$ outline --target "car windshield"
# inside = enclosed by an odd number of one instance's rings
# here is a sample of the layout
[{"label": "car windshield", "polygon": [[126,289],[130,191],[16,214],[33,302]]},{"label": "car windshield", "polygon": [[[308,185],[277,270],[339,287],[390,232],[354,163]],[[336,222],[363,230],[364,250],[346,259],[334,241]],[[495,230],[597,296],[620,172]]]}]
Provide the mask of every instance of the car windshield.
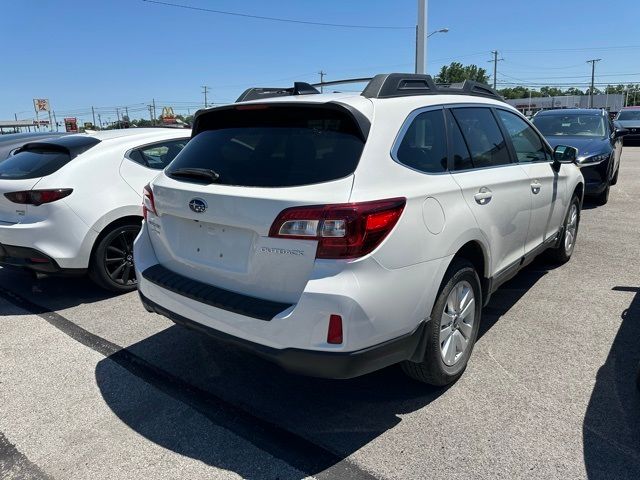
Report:
[{"label": "car windshield", "polygon": [[553,114],[551,115],[539,115],[533,118],[533,122],[543,135],[548,136],[578,136],[601,137],[606,136],[606,129],[604,119],[601,115],[587,114]]},{"label": "car windshield", "polygon": [[627,120],[640,120],[640,109],[638,110],[624,110],[619,113],[617,119],[618,120],[626,121]]}]

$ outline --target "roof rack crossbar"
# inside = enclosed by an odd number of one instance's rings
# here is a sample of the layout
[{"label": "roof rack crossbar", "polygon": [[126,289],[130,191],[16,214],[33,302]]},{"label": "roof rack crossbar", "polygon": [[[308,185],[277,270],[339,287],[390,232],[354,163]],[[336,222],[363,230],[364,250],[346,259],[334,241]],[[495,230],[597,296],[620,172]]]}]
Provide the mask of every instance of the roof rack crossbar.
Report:
[{"label": "roof rack crossbar", "polygon": [[240,95],[236,101],[236,103],[245,101],[256,100],[275,97],[296,95],[319,94],[320,92],[310,84],[303,82],[295,82],[293,87],[288,88],[270,87],[253,87],[246,90]]}]

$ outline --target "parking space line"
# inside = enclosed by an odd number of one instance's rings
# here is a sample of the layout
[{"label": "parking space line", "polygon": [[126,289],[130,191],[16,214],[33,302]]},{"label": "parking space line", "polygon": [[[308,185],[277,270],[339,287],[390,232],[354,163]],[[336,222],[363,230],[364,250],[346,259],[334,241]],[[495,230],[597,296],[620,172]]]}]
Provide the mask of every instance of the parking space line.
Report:
[{"label": "parking space line", "polygon": [[31,461],[11,443],[7,439],[1,431],[0,433],[0,478],[23,478],[33,480],[51,480],[51,477],[44,472],[35,464]]},{"label": "parking space line", "polygon": [[[374,480],[378,478],[361,469],[349,460],[321,445],[234,405],[217,396],[159,368],[124,348],[88,331],[55,312],[47,309],[7,289],[0,287],[0,296],[14,305],[45,320],[51,325],[71,338],[113,361],[135,376],[208,418],[216,424],[234,433],[264,451],[286,462],[293,467],[309,475],[319,479],[330,478],[339,478],[347,480]],[[0,448],[0,461],[4,458]],[[2,439],[0,435],[0,447]]]}]

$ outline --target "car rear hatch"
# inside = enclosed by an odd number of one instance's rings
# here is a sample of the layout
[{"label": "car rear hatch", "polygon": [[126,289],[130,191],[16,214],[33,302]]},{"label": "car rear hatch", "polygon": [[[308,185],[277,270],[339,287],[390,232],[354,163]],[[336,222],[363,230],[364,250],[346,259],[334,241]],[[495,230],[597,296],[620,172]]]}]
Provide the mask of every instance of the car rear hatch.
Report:
[{"label": "car rear hatch", "polygon": [[165,172],[153,182],[153,198],[157,215],[149,215],[148,222],[152,245],[161,264],[168,269],[191,279],[231,291],[271,301],[296,303],[311,274],[316,256],[317,239],[294,235],[286,239],[269,236],[274,221],[284,209],[305,205],[321,205],[348,202],[353,178],[366,138],[357,121],[349,110],[336,104],[267,103],[236,105],[201,113],[197,118],[192,139]]},{"label": "car rear hatch", "polygon": [[17,203],[9,199],[14,193],[32,191],[41,179],[57,171],[76,157],[98,143],[98,139],[84,135],[73,135],[40,142],[31,142],[24,145],[5,160],[0,163],[0,225],[22,223],[27,216],[30,207],[28,203]]}]

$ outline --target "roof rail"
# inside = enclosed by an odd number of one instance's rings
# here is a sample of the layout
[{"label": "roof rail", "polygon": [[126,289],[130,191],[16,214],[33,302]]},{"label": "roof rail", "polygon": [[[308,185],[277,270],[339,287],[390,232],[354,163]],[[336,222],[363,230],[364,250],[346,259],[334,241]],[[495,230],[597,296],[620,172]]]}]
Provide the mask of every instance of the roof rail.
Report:
[{"label": "roof rail", "polygon": [[436,84],[430,75],[420,74],[413,74],[391,73],[377,75],[373,78],[362,92],[362,96],[369,98],[391,98],[405,96],[442,94],[457,94],[464,95],[483,96],[503,100],[503,99],[497,92],[487,85],[479,82],[467,80],[461,83],[449,84]]},{"label": "roof rail", "polygon": [[361,95],[367,98],[390,98],[407,96],[445,94],[458,95],[483,96],[500,100],[505,100],[496,91],[484,83],[468,80],[460,83],[446,84],[436,84],[430,75],[407,73],[389,73],[369,77],[346,79],[310,84],[302,82],[295,82],[293,88],[260,88],[256,87],[245,90],[235,102],[240,102],[275,97],[297,95],[317,94],[321,93],[314,87],[322,87],[343,84],[368,82]]},{"label": "roof rail", "polygon": [[236,103],[246,101],[283,96],[300,95],[315,94],[319,94],[320,92],[310,84],[303,82],[295,82],[293,88],[273,88],[265,87],[267,88],[254,87],[247,89],[240,95],[236,101]]}]

